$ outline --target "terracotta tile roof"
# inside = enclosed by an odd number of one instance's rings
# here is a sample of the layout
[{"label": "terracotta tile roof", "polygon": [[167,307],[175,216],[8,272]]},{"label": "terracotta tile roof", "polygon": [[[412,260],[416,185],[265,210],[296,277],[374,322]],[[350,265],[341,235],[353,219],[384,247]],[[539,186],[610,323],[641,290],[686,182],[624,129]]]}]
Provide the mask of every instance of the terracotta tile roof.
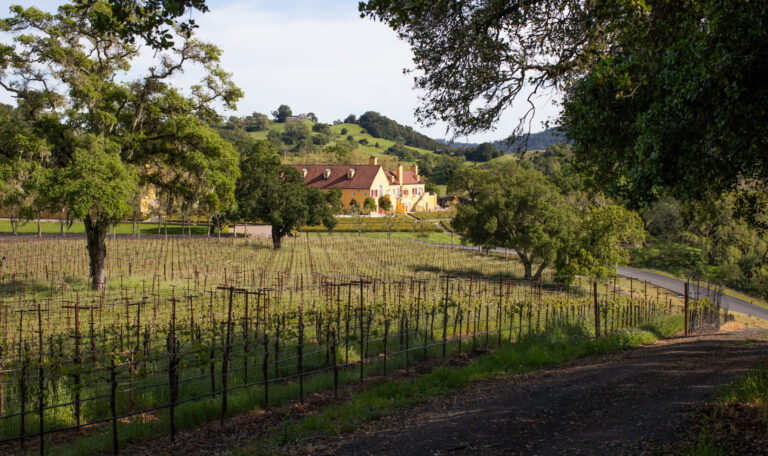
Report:
[{"label": "terracotta tile roof", "polygon": [[[304,179],[307,185],[324,189],[336,188],[345,189],[370,189],[381,165],[291,165],[301,172],[306,169],[307,173]],[[325,180],[324,175],[326,168],[331,170],[330,177]],[[354,175],[351,179],[347,177],[349,169],[355,169]]]},{"label": "terracotta tile roof", "polygon": [[410,185],[423,184],[424,182],[422,176],[414,174],[411,170],[403,170],[403,182],[401,183],[397,182],[397,174],[393,172],[385,172],[388,181],[392,186],[392,184],[405,185]]}]

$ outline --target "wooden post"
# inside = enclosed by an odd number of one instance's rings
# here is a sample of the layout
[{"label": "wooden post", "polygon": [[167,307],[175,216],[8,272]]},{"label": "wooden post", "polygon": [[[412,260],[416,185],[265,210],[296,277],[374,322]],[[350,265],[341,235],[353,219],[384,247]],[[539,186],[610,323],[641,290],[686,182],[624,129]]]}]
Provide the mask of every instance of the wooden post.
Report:
[{"label": "wooden post", "polygon": [[338,368],[336,355],[337,345],[336,338],[336,334],[335,330],[331,330],[332,358],[333,371],[334,383],[334,398],[337,398],[338,394]]},{"label": "wooden post", "polygon": [[444,362],[446,357],[447,339],[448,312],[448,300],[449,288],[450,284],[449,281],[451,277],[447,274],[445,277],[445,288],[444,303],[443,322],[442,345],[442,357]]},{"label": "wooden post", "polygon": [[688,336],[689,330],[689,313],[688,309],[689,303],[689,283],[685,281],[684,286],[684,335]]},{"label": "wooden post", "polygon": [[600,338],[600,323],[599,310],[597,290],[597,283],[593,281],[593,291],[594,311],[595,333],[595,338],[598,339]]},{"label": "wooden post", "polygon": [[111,415],[112,433],[113,453],[115,456],[119,454],[117,423],[116,395],[117,387],[117,378],[115,360],[115,354],[111,353],[110,372],[110,407]]},{"label": "wooden post", "polygon": [[264,390],[264,407],[267,408],[269,403],[269,389],[268,372],[269,342],[269,337],[267,332],[265,332],[263,338],[263,343],[264,355],[262,367],[263,372]]}]

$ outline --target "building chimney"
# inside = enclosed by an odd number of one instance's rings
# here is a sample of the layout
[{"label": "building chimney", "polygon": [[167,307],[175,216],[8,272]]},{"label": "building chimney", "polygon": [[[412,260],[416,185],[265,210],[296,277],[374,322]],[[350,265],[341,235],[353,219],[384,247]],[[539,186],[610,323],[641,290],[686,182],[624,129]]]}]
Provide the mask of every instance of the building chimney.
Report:
[{"label": "building chimney", "polygon": [[411,171],[418,179],[419,169],[418,171],[418,166],[417,164],[413,164],[410,169],[411,169]]},{"label": "building chimney", "polygon": [[303,168],[301,171],[302,173],[302,177],[306,178],[307,172],[308,174],[308,170],[307,168]]},{"label": "building chimney", "polygon": [[324,172],[324,179],[329,179],[331,174],[331,170],[330,168],[326,168]]},{"label": "building chimney", "polygon": [[369,165],[378,165],[378,161],[377,157],[373,156],[370,156],[369,159]]},{"label": "building chimney", "polygon": [[398,164],[397,169],[397,175],[398,183],[399,185],[403,185],[403,166],[400,164]]},{"label": "building chimney", "polygon": [[353,178],[355,174],[355,170],[354,168],[350,168],[348,171],[347,176],[348,179],[352,179]]}]

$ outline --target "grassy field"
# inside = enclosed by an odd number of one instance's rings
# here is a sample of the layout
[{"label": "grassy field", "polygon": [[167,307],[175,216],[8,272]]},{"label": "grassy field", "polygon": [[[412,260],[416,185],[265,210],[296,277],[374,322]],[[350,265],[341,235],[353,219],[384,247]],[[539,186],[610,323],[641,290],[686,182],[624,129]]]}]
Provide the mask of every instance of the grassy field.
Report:
[{"label": "grassy field", "polygon": [[[351,232],[357,233],[358,231],[367,232],[421,232],[425,233],[434,232],[441,232],[442,230],[430,222],[419,222],[413,218],[405,215],[397,215],[390,217],[337,217],[338,223],[333,231],[336,233]],[[318,226],[306,226],[302,227],[301,231],[312,232],[328,232],[324,226],[320,225]],[[391,227],[387,229],[387,223],[392,223]]]},{"label": "grassy field", "polygon": [[[47,235],[59,235],[61,232],[61,225],[57,222],[40,222],[41,233]],[[141,235],[158,235],[158,223],[141,223],[137,225]],[[19,234],[24,235],[37,235],[37,223],[33,221],[30,222],[22,222],[19,227]],[[80,235],[84,234],[84,227],[83,223],[79,221],[74,221],[70,227],[65,227],[65,234]],[[114,233],[122,235],[133,234],[133,223],[120,223],[115,226]],[[12,234],[11,223],[7,220],[0,220],[0,235],[4,234],[8,235]],[[168,235],[178,235],[182,234],[182,225],[170,224],[166,227]],[[191,229],[193,235],[206,235],[208,232],[208,227],[204,225],[198,226],[193,225]],[[161,225],[160,234],[165,234],[165,229]]]},{"label": "grassy field", "polygon": [[[443,232],[429,232],[424,235],[413,232],[394,232],[390,233],[382,232],[364,232],[359,236],[371,238],[399,240],[415,240],[419,241],[443,244],[451,244],[451,235]],[[344,233],[335,233],[331,236],[341,236],[356,237],[359,235],[355,232],[346,232]],[[319,232],[312,232],[312,236],[327,236],[327,234]],[[452,242],[456,245],[460,245],[460,238],[454,237]]]}]

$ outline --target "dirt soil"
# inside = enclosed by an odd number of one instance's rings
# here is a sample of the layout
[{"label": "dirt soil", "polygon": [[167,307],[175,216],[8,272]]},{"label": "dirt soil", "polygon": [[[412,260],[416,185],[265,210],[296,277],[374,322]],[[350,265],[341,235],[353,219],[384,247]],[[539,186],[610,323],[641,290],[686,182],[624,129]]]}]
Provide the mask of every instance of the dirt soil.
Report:
[{"label": "dirt soil", "polygon": [[368,455],[610,455],[662,454],[673,444],[688,440],[704,402],[722,386],[745,374],[762,361],[768,360],[768,332],[752,329],[671,339],[620,354],[595,356],[533,374],[507,375],[476,383],[453,394],[435,399],[414,409],[402,410],[374,422],[363,425],[354,434],[313,441],[284,449],[285,454]]}]

